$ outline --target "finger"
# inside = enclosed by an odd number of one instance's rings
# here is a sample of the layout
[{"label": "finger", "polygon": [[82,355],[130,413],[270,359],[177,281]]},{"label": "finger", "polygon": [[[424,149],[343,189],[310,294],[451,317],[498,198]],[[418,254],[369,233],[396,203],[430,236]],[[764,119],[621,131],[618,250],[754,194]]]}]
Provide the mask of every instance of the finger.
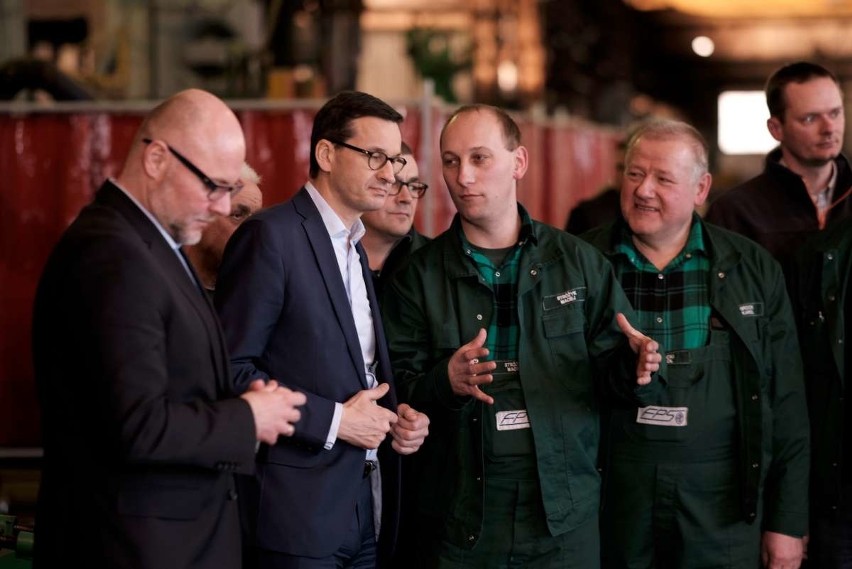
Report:
[{"label": "finger", "polygon": [[469,393],[473,397],[489,405],[493,405],[494,399],[476,386],[472,386]]},{"label": "finger", "polygon": [[487,333],[484,328],[480,328],[477,334],[471,341],[466,344],[466,349],[475,348],[482,348],[484,345],[487,337]]},{"label": "finger", "polygon": [[382,383],[374,388],[369,389],[365,390],[366,396],[369,400],[375,401],[382,398],[389,391],[390,385],[387,383]]},{"label": "finger", "polygon": [[467,378],[466,382],[469,386],[474,387],[490,384],[493,380],[493,376],[488,373],[479,374],[471,375]]},{"label": "finger", "polygon": [[397,440],[393,440],[391,444],[392,448],[400,455],[408,455],[412,454],[417,451],[419,447],[409,447],[399,443]]},{"label": "finger", "polygon": [[409,407],[405,412],[406,413],[400,415],[400,420],[403,420],[403,418],[408,421],[415,425],[424,423],[428,423],[428,419],[425,419],[425,415]]},{"label": "finger", "polygon": [[[299,406],[304,405],[307,401],[306,395],[302,392],[287,390],[289,393],[286,394],[288,400],[291,405],[295,406]],[[285,387],[281,389],[286,389]]]},{"label": "finger", "polygon": [[649,355],[653,354],[657,354],[659,351],[659,345],[656,341],[649,339],[642,344],[641,348],[642,352]]},{"label": "finger", "polygon": [[406,412],[412,408],[406,403],[400,403],[397,408],[397,414],[401,416],[405,416]]},{"label": "finger", "polygon": [[404,435],[408,438],[415,436],[421,436],[425,437],[428,433],[429,419],[424,414],[420,413],[416,419],[412,420],[401,416],[394,426],[394,428],[400,431],[406,431],[411,434]]},{"label": "finger", "polygon": [[264,389],[265,385],[265,381],[262,379],[254,379],[249,385],[247,391],[260,391]]},{"label": "finger", "polygon": [[619,327],[624,334],[629,338],[639,340],[646,338],[646,336],[634,328],[630,323],[624,314],[620,312],[616,314],[616,320]]},{"label": "finger", "polygon": [[413,447],[411,446],[419,447],[425,439],[427,433],[419,431],[412,431],[405,429],[401,429],[396,426],[392,431],[392,436],[400,445],[408,447]]},{"label": "finger", "polygon": [[496,362],[492,361],[484,361],[470,366],[469,372],[471,376],[479,376],[489,373],[497,368]]}]

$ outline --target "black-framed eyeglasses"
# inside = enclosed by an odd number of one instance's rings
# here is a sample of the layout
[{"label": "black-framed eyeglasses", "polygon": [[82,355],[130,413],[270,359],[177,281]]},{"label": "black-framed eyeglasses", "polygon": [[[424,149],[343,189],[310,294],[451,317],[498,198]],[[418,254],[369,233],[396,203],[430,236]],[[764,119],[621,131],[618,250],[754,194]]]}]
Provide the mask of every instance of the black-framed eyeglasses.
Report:
[{"label": "black-framed eyeglasses", "polygon": [[[190,171],[197,176],[208,190],[208,199],[212,201],[216,201],[228,194],[232,197],[242,190],[244,185],[241,181],[234,185],[224,185],[216,183],[199,168],[188,159],[169,145],[170,144],[164,142],[168,150]],[[150,144],[154,141],[149,138],[145,138],[141,141],[146,144]]]},{"label": "black-framed eyeglasses", "polygon": [[398,174],[408,161],[400,156],[391,157],[380,151],[370,151],[344,142],[329,139],[329,141],[336,145],[342,146],[351,150],[362,153],[368,157],[368,166],[374,171],[382,169],[389,160],[392,165],[393,173]]},{"label": "black-framed eyeglasses", "polygon": [[407,187],[412,197],[418,199],[423,196],[428,188],[428,184],[414,181],[410,182],[405,182],[397,179],[392,185],[390,190],[388,191],[388,195],[392,196],[397,195],[401,192],[403,186]]}]

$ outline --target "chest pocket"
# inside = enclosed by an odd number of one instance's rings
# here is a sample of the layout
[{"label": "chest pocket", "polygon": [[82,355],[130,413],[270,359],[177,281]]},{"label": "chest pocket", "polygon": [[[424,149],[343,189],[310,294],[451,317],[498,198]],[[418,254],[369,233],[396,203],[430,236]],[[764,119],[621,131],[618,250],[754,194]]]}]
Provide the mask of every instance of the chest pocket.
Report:
[{"label": "chest pocket", "polygon": [[545,335],[549,340],[556,340],[563,336],[566,336],[583,332],[585,328],[585,316],[580,305],[571,305],[555,310],[551,313],[545,312],[543,319],[543,323]]},{"label": "chest pocket", "polygon": [[582,304],[574,304],[547,312],[543,316],[542,325],[551,364],[546,369],[555,370],[555,376],[570,390],[588,391],[592,388],[588,380],[590,363],[586,338],[586,323],[585,314],[582,308]]}]

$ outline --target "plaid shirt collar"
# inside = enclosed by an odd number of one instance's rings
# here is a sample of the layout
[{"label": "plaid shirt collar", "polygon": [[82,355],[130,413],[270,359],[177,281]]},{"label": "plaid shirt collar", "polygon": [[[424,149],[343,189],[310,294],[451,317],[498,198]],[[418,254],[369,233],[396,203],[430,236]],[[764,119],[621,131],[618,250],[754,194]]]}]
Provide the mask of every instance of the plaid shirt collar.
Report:
[{"label": "plaid shirt collar", "polygon": [[[699,254],[705,257],[709,257],[709,252],[704,240],[704,232],[696,214],[694,214],[688,238],[683,248],[673,260],[664,268],[663,272],[675,269],[683,264],[684,260],[693,255]],[[633,241],[633,233],[626,222],[622,222],[617,240],[614,246],[614,253],[625,255],[633,266],[642,270],[651,270],[658,271],[636,247]]]}]

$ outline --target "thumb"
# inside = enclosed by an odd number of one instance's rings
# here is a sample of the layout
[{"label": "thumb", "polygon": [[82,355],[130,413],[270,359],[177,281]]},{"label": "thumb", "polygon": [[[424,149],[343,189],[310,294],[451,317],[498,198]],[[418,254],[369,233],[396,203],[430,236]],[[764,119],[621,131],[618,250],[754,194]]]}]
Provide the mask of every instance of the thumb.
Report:
[{"label": "thumb", "polygon": [[402,404],[398,409],[399,416],[411,421],[416,421],[421,414],[413,408],[406,404]]},{"label": "thumb", "polygon": [[477,348],[484,346],[485,342],[487,338],[487,332],[484,328],[480,328],[476,336],[469,342],[469,346]]},{"label": "thumb", "polygon": [[367,397],[370,400],[375,401],[382,398],[388,391],[390,387],[388,383],[380,383],[377,387],[367,390],[366,389]]},{"label": "thumb", "polygon": [[616,316],[616,320],[619,327],[624,334],[630,339],[641,339],[645,337],[642,333],[635,329],[630,323],[627,318],[624,314],[619,312]]},{"label": "thumb", "polygon": [[404,417],[412,409],[409,405],[405,403],[402,403],[398,405],[397,412],[400,417]]}]

